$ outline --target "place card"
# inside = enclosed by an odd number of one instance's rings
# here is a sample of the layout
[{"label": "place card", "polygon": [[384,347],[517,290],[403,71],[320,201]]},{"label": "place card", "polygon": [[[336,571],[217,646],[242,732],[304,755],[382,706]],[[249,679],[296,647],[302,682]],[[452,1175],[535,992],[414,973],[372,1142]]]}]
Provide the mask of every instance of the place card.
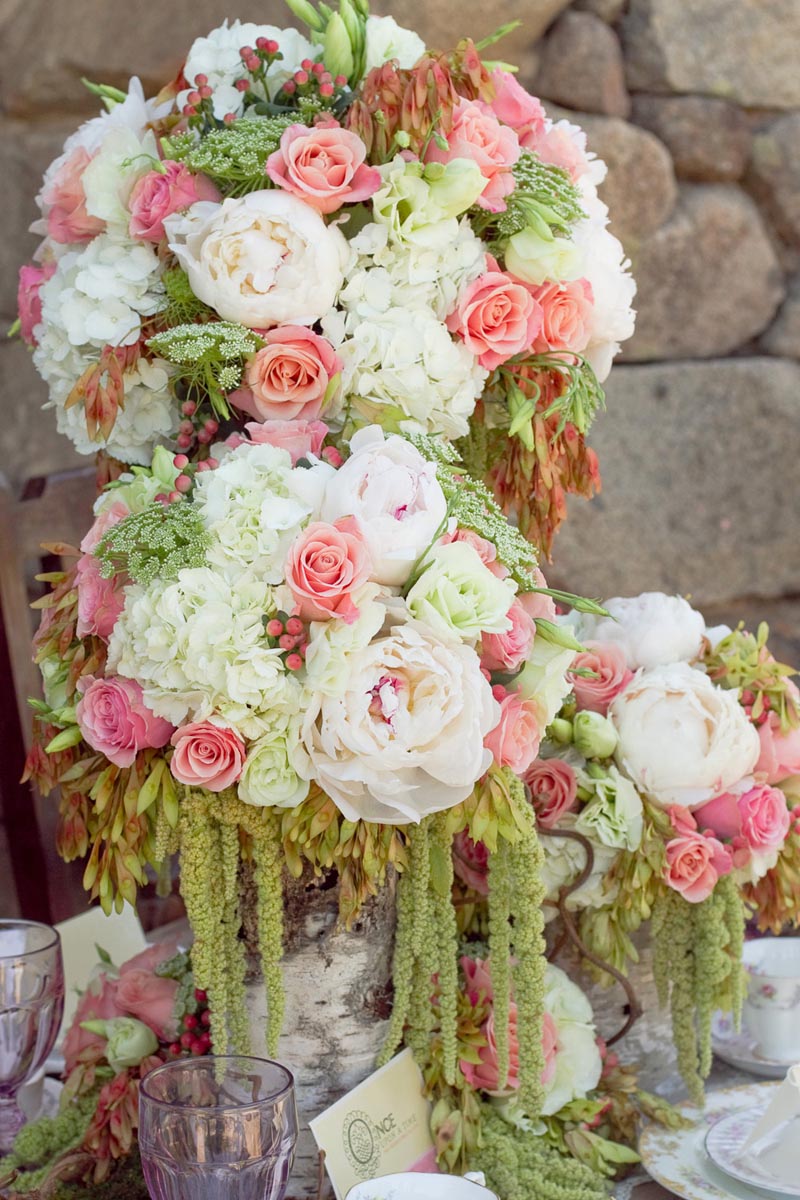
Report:
[{"label": "place card", "polygon": [[98,963],[98,946],[110,954],[114,964],[118,966],[146,949],[147,943],[135,910],[126,903],[121,914],[113,912],[107,917],[100,907],[93,907],[75,917],[62,922],[56,926],[61,938],[65,978],[65,1003],[62,1032],[69,1027],[77,1007],[79,996],[89,984],[93,970]]},{"label": "place card", "polygon": [[430,1104],[423,1094],[423,1078],[410,1049],[406,1049],[340,1100],[309,1123],[319,1149],[325,1153],[325,1165],[338,1200],[343,1200],[349,1190],[361,1182],[385,1175],[415,1170],[435,1171],[435,1151],[430,1129]]}]

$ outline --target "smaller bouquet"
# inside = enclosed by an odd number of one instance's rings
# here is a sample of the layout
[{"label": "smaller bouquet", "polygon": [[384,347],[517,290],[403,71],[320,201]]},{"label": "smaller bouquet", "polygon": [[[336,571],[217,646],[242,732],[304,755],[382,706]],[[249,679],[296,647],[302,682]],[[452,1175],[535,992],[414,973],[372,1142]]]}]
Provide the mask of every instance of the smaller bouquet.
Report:
[{"label": "smaller bouquet", "polygon": [[[154,945],[117,968],[106,953],[98,948],[101,960],[81,998],[63,1044],[65,1064],[59,1115],[41,1118],[23,1128],[3,1166],[12,1172],[13,1195],[43,1194],[61,1197],[60,1180],[92,1188],[91,1195],[147,1200],[147,1191],[141,1177],[136,1146],[139,1081],[153,1068],[182,1055],[203,1055],[211,1052],[210,1017],[206,993],[194,987],[188,956],[174,944]],[[67,1187],[64,1196],[82,1195]]]}]

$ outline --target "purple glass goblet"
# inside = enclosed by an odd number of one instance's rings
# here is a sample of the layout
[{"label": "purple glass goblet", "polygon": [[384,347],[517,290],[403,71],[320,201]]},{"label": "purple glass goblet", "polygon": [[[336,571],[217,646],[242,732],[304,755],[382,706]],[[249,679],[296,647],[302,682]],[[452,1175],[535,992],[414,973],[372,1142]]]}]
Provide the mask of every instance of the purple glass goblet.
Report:
[{"label": "purple glass goblet", "polygon": [[0,920],[0,1154],[12,1149],[14,1138],[26,1119],[17,1102],[17,1095],[22,1086],[37,1073],[51,1052],[58,1036],[64,1008],[64,976],[60,937],[54,928],[39,923],[20,920]]},{"label": "purple glass goblet", "polygon": [[144,1176],[152,1200],[283,1200],[291,1171],[298,1128],[293,1075],[278,1062],[245,1056],[207,1056],[168,1063],[151,1071],[140,1084],[139,1143]]}]

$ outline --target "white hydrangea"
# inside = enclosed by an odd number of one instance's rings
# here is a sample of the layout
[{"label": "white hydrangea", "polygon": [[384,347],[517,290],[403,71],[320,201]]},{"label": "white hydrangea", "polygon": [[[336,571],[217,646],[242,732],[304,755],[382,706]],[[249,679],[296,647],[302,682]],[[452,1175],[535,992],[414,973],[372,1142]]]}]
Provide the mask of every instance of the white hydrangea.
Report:
[{"label": "white hydrangea", "polygon": [[252,576],[241,576],[233,590],[225,576],[209,567],[183,569],[175,581],[155,580],[149,587],[131,586],[127,591],[125,607],[117,622],[109,644],[109,669],[141,683],[146,703],[158,714],[176,724],[201,719],[217,713],[248,737],[258,737],[265,728],[258,715],[292,702],[292,692],[300,686],[286,672],[278,649],[269,648],[263,618],[272,607],[272,589]]},{"label": "white hydrangea", "polygon": [[307,470],[293,470],[289,452],[266,444],[245,444],[227,454],[218,469],[198,475],[195,490],[195,505],[213,539],[207,558],[225,578],[235,581],[252,566],[267,583],[277,584],[282,581],[285,561],[289,546],[306,523],[318,514],[325,485],[335,470],[321,461]]},{"label": "white hydrangea", "polygon": [[552,1115],[574,1099],[581,1099],[596,1087],[602,1072],[602,1062],[597,1042],[597,1034],[590,1000],[563,970],[548,964],[545,976],[544,1010],[552,1017],[556,1031],[556,1050],[553,1076],[545,1086],[545,1099],[542,1108],[542,1115]]},{"label": "white hydrangea", "polygon": [[143,136],[126,127],[113,127],[106,135],[99,149],[85,169],[81,178],[88,213],[106,222],[109,229],[116,229],[125,237],[130,221],[128,203],[133,187],[140,177],[150,171],[159,160],[158,146],[153,132],[148,130]]},{"label": "white hydrangea", "polygon": [[372,15],[367,18],[366,29],[365,67],[367,72],[390,60],[396,60],[401,69],[410,69],[426,51],[425,44],[415,31],[399,26],[393,17]]},{"label": "white hydrangea", "polygon": [[292,28],[282,29],[276,26],[242,22],[238,19],[229,24],[226,18],[221,26],[211,31],[207,36],[196,39],[192,45],[184,66],[183,73],[190,87],[178,94],[177,103],[180,109],[187,103],[188,92],[193,89],[197,74],[205,74],[213,91],[213,108],[215,117],[221,121],[227,113],[242,114],[244,107],[244,94],[234,87],[236,80],[247,75],[239,51],[245,44],[254,48],[258,37],[278,41],[283,58],[269,66],[266,75],[268,98],[273,99],[305,58],[316,59],[319,51],[301,34]]}]

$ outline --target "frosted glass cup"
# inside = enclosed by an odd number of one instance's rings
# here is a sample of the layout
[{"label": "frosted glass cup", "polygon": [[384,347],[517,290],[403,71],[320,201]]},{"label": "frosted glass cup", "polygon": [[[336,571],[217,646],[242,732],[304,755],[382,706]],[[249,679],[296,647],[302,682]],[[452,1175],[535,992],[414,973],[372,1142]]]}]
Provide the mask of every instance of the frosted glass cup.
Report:
[{"label": "frosted glass cup", "polygon": [[293,1077],[289,1070],[277,1062],[245,1056],[209,1056],[170,1062],[151,1071],[140,1084],[139,1143],[144,1177],[152,1200],[284,1200],[291,1170],[298,1128]]}]

